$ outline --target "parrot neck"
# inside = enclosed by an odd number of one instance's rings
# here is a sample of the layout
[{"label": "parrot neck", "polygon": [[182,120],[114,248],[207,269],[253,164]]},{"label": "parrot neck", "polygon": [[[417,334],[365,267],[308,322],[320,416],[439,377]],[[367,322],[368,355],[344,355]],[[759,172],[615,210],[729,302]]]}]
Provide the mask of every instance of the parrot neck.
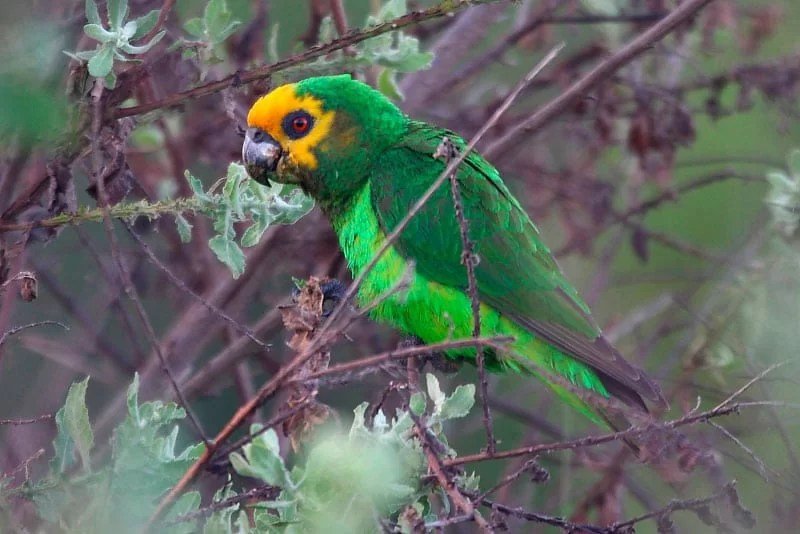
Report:
[{"label": "parrot neck", "polygon": [[[367,183],[345,203],[337,206],[334,210],[323,209],[327,214],[338,237],[339,243],[353,276],[358,276],[384,244],[386,238],[386,234],[380,224],[371,202],[370,191],[370,184]],[[393,280],[402,276],[407,264],[392,246],[381,257],[374,271],[377,277]],[[372,285],[366,282],[365,286]]]}]

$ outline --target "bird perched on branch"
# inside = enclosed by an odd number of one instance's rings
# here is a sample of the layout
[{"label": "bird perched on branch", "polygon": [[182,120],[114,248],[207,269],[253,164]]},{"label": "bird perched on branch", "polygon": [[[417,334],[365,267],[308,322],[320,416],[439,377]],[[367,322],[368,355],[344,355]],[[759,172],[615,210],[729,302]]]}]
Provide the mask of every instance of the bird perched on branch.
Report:
[{"label": "bird perched on branch", "polygon": [[[316,77],[279,87],[255,102],[248,115],[242,158],[251,177],[262,183],[275,182],[296,184],[313,197],[330,220],[353,275],[358,277],[411,207],[446,168],[446,161],[434,156],[446,136],[459,152],[467,146],[456,134],[409,118],[381,93],[347,75]],[[509,191],[495,168],[477,153],[470,153],[456,171],[460,202],[474,252],[474,279],[482,336],[514,336],[507,350],[486,350],[486,366],[492,370],[512,369],[541,378],[564,400],[595,421],[604,421],[616,428],[627,425],[631,417],[620,418],[602,399],[613,397],[642,415],[650,404],[665,404],[657,384],[628,362],[603,337],[588,308],[565,277],[525,211]],[[372,319],[386,322],[428,344],[473,336],[473,310],[459,224],[451,188],[445,183],[429,199],[365,278],[357,294],[358,304],[364,306],[390,291],[404,276],[411,261],[414,268],[406,290],[393,293],[370,312]],[[447,350],[448,357],[475,361],[477,352],[473,347]],[[593,391],[602,402],[594,402],[580,391]]]}]

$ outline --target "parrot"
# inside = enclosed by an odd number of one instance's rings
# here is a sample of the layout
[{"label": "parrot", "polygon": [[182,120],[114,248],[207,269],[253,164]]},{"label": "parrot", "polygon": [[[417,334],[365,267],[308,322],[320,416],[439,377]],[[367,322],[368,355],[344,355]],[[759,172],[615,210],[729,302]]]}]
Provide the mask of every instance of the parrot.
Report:
[{"label": "parrot", "polygon": [[[445,136],[459,152],[467,145],[456,133],[408,117],[393,101],[368,85],[346,74],[313,77],[279,86],[256,100],[248,112],[242,150],[243,164],[250,177],[260,183],[294,184],[314,199],[331,224],[352,275],[359,276],[415,202],[445,170],[447,161],[435,156]],[[483,336],[507,336],[513,339],[507,351],[484,348],[485,367],[492,371],[515,371],[538,378],[554,390],[559,398],[597,423],[619,430],[632,423],[626,418],[579,393],[586,389],[602,398],[614,398],[628,411],[648,415],[651,405],[667,407],[658,384],[624,358],[604,337],[587,306],[567,279],[531,219],[503,181],[496,167],[472,150],[454,172],[475,258],[473,279],[479,305],[480,331]],[[473,337],[474,319],[463,245],[451,187],[439,187],[365,276],[355,296],[357,306],[371,306],[369,317],[429,344]],[[447,358],[476,362],[476,347],[445,350]],[[404,291],[391,291],[406,276]]]}]

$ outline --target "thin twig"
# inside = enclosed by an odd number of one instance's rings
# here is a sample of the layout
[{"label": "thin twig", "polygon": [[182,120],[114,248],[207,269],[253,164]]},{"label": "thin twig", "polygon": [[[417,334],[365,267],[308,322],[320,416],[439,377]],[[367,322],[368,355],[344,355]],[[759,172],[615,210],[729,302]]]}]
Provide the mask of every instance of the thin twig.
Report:
[{"label": "thin twig", "polygon": [[51,414],[46,414],[34,418],[26,419],[0,419],[0,425],[14,425],[12,426],[31,424],[46,421],[52,420],[54,416]]},{"label": "thin twig", "polygon": [[444,472],[444,464],[437,454],[432,443],[427,430],[416,415],[410,411],[408,412],[414,421],[417,436],[422,446],[429,467],[436,478],[441,488],[445,491],[456,506],[473,519],[481,530],[486,533],[490,533],[494,531],[490,525],[474,507],[471,501],[463,495],[452,478],[448,477]]},{"label": "thin twig", "polygon": [[135,239],[147,256],[151,263],[161,270],[173,284],[179,289],[189,295],[205,307],[212,313],[222,319],[234,329],[248,338],[265,351],[270,351],[270,345],[258,338],[255,333],[250,328],[234,319],[222,310],[195,292],[182,280],[175,275],[155,254],[147,243],[134,230],[131,224],[127,222],[122,223],[131,236]]},{"label": "thin twig", "polygon": [[217,81],[208,83],[185,91],[179,92],[158,101],[125,108],[118,108],[114,114],[114,119],[141,114],[164,108],[172,107],[191,99],[213,94],[229,87],[235,87],[266,78],[275,73],[328,54],[379,35],[440,17],[446,16],[469,5],[494,2],[499,0],[476,0],[469,2],[461,0],[456,2],[448,1],[424,10],[411,12],[386,22],[362,30],[352,31],[341,37],[324,44],[314,46],[301,53],[275,63],[246,71],[233,73]]},{"label": "thin twig", "polygon": [[[448,177],[450,182],[455,214],[458,222],[462,249],[461,263],[465,266],[467,274],[467,292],[471,305],[473,321],[473,338],[479,338],[481,334],[480,298],[479,297],[475,269],[477,261],[474,251],[474,244],[469,236],[469,222],[466,218],[456,172],[454,171]],[[487,452],[493,455],[496,445],[493,430],[492,418],[488,400],[488,381],[485,366],[485,354],[484,347],[476,347],[476,363],[479,376],[479,394],[481,401],[483,413],[483,422],[487,438]],[[445,136],[434,154],[434,158],[442,158],[447,165],[457,154],[457,149],[450,139]]]},{"label": "thin twig", "polygon": [[141,42],[146,43],[153,39],[157,33],[158,33],[165,22],[175,3],[175,0],[164,0],[161,8],[159,12],[158,18],[154,26],[141,40]]},{"label": "thin twig", "polygon": [[669,14],[629,42],[598,65],[526,120],[510,129],[483,151],[486,158],[498,158],[506,153],[521,140],[520,132],[536,132],[563,112],[590,89],[607,78],[638,55],[651,48],[653,44],[664,38],[678,26],[692,17],[701,9],[713,0],[687,0],[679,5]]},{"label": "thin twig", "polygon": [[[322,378],[327,376],[347,373],[364,368],[374,368],[380,364],[392,360],[409,358],[430,352],[439,352],[454,349],[468,347],[493,346],[499,344],[512,342],[514,338],[510,336],[498,336],[483,338],[473,338],[449,341],[433,344],[400,348],[380,353],[353,361],[335,365],[323,370],[308,375],[302,381]],[[286,385],[296,383],[296,379]]]},{"label": "thin twig", "polygon": [[173,374],[163,353],[151,323],[134,287],[117,242],[111,217],[109,213],[109,204],[102,171],[102,150],[100,146],[100,137],[103,120],[103,82],[97,79],[91,92],[92,106],[91,142],[92,146],[92,167],[93,177],[97,187],[97,198],[103,213],[104,226],[111,250],[112,257],[118,269],[126,294],[133,304],[144,327],[148,340],[153,347],[161,363],[162,367],[190,421],[197,434],[208,448],[209,442],[199,422],[185,398]]},{"label": "thin twig", "polygon": [[47,325],[54,325],[59,326],[68,331],[69,329],[67,326],[59,322],[51,320],[44,320],[14,327],[0,334],[0,347],[5,343],[10,336],[14,335],[23,330],[36,327]]}]

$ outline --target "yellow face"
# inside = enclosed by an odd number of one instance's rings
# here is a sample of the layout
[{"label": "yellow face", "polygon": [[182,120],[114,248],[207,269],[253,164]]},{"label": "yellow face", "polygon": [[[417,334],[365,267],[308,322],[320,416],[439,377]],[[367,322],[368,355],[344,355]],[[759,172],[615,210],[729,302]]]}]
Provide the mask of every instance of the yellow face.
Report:
[{"label": "yellow face", "polygon": [[247,121],[248,125],[243,152],[244,163],[253,178],[265,180],[270,177],[276,178],[280,181],[293,181],[291,175],[311,172],[317,169],[318,161],[314,151],[328,139],[334,120],[335,112],[324,110],[322,102],[310,95],[297,96],[295,84],[288,84],[277,88],[255,102],[248,114]]}]

